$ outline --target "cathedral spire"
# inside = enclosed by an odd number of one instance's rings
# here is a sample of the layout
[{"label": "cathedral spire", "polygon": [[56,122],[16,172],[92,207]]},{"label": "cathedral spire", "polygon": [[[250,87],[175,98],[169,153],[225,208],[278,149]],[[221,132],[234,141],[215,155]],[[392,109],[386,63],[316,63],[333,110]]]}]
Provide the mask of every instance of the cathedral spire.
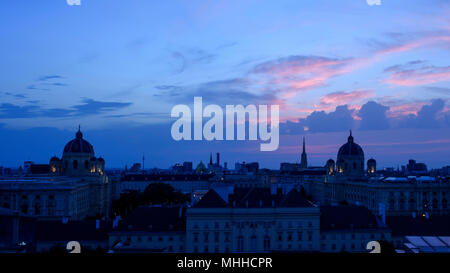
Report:
[{"label": "cathedral spire", "polygon": [[307,168],[308,164],[307,163],[307,156],[306,152],[305,137],[303,137],[303,148],[301,156],[301,159],[300,168]]}]

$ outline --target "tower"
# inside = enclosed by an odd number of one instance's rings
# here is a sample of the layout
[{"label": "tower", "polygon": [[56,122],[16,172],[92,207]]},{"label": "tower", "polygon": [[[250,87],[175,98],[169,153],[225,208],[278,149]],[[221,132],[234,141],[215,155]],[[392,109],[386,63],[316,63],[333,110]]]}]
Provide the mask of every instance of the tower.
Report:
[{"label": "tower", "polygon": [[308,164],[307,163],[307,155],[305,149],[305,137],[303,137],[303,148],[301,156],[301,159],[300,168],[307,168]]}]

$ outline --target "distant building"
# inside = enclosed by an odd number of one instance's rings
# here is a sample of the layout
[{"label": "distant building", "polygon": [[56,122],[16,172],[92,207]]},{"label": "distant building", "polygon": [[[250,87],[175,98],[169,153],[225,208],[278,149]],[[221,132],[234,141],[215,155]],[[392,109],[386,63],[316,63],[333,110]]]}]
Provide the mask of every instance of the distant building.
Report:
[{"label": "distant building", "polygon": [[36,218],[32,216],[21,213],[15,210],[4,208],[0,208],[0,253],[33,252],[35,245],[35,237]]},{"label": "distant building", "polygon": [[38,252],[47,252],[55,248],[66,250],[67,243],[71,241],[76,241],[80,243],[81,249],[81,253],[88,251],[97,251],[106,252],[108,249],[108,231],[112,228],[110,222],[97,220],[71,221],[62,220],[64,221],[39,221],[36,225],[36,245],[35,250]]},{"label": "distant building", "polygon": [[114,253],[139,252],[185,252],[186,222],[185,209],[181,207],[142,207],[133,211],[131,215],[124,220],[118,223],[118,226],[109,232],[109,242],[110,248]]},{"label": "distant building", "polygon": [[359,206],[320,206],[321,215],[320,218],[321,252],[367,252],[367,244],[371,241],[379,241],[383,240],[389,242],[391,241],[391,230],[384,224],[380,218],[375,216],[370,210],[365,207]]},{"label": "distant building", "polygon": [[[400,177],[380,176],[376,173],[376,162],[373,158],[367,161],[368,170],[364,171],[364,153],[362,148],[355,142],[351,132],[348,141],[339,150],[335,169],[331,159],[326,164],[327,174],[324,180],[310,181],[311,188],[305,187],[313,196],[313,200],[323,205],[336,204],[345,201],[350,204],[363,205],[370,209],[374,214],[397,215],[410,215],[414,213],[420,214],[427,213],[437,215],[450,213],[448,202],[450,195],[450,182],[444,178],[424,176],[404,176]],[[409,170],[425,170],[422,165],[418,165],[415,161],[410,161]]]},{"label": "distant building", "polygon": [[410,253],[417,253],[421,252],[426,253],[439,252],[446,253],[450,253],[450,215],[432,215],[424,214],[420,215],[415,213],[408,216],[390,216],[386,218],[386,223],[392,231],[392,240],[395,248]]},{"label": "distant building", "polygon": [[187,236],[186,240],[187,252],[263,252],[286,251],[318,251],[320,247],[319,241],[320,237],[320,215],[319,208],[308,202],[295,189],[284,195],[279,191],[272,192],[267,188],[241,188],[236,190],[226,201],[212,189],[193,207],[187,209]]},{"label": "distant building", "polygon": [[259,168],[259,164],[258,162],[254,162],[248,163],[244,162],[240,163],[239,162],[235,163],[235,172],[242,174],[252,173],[254,174],[258,172]]},{"label": "distant building", "polygon": [[111,184],[104,173],[105,161],[101,158],[95,158],[93,146],[83,138],[83,133],[79,129],[74,139],[65,144],[61,160],[55,156],[51,158],[49,164],[35,164],[29,161],[26,165],[26,173],[11,175],[3,175],[0,179],[0,205],[5,208],[17,210],[24,214],[34,216],[44,220],[53,220],[65,217],[74,220],[80,220],[89,217],[108,217],[110,204]]},{"label": "distant building", "polygon": [[417,163],[415,160],[411,159],[410,159],[406,167],[407,171],[409,175],[426,175],[428,171],[427,166],[423,163]]},{"label": "distant building", "polygon": [[119,193],[121,193],[132,190],[136,191],[144,191],[146,187],[152,183],[165,183],[170,185],[176,190],[178,190],[184,193],[190,193],[200,191],[205,191],[209,190],[212,181],[209,180],[215,175],[210,173],[198,174],[182,174],[172,173],[150,174],[146,174],[126,173],[121,177],[118,188]]}]

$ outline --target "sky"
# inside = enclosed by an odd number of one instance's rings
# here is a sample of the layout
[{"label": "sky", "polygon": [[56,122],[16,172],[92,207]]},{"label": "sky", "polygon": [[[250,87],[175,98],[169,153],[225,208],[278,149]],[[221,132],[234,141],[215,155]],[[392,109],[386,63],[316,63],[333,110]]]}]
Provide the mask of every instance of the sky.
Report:
[{"label": "sky", "polygon": [[[450,2],[442,0],[382,0],[380,5],[368,5],[366,0],[269,1],[253,0],[171,0],[165,1],[81,0],[81,5],[68,5],[66,0],[8,0],[1,3],[0,16],[0,166],[17,167],[27,160],[45,164],[53,155],[61,156],[64,145],[73,138],[80,124],[86,139],[93,145],[97,156],[104,156],[108,167],[118,168],[138,162],[145,153],[146,167],[165,168],[182,161],[208,162],[210,153],[220,152],[222,160],[232,167],[236,161],[259,161],[261,167],[278,168],[281,162],[299,162],[302,136],[306,137],[310,165],[323,166],[328,158],[336,158],[338,147],[346,142],[350,130],[365,152],[366,159],[375,158],[381,168],[405,165],[411,157],[434,168],[450,164]],[[202,96],[204,104],[280,105],[280,148],[272,152],[260,152],[258,141],[174,141],[170,134],[172,107],[178,104],[192,105],[194,96]]]}]

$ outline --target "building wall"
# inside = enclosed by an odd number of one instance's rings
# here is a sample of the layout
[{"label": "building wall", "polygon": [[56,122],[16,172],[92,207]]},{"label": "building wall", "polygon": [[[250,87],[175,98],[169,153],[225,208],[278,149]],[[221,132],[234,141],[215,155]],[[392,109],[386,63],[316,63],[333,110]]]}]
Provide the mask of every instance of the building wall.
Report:
[{"label": "building wall", "polygon": [[276,251],[318,251],[320,247],[320,222],[319,208],[312,208],[189,208],[187,212],[187,243],[186,248],[188,252],[259,252],[257,253]]},{"label": "building wall", "polygon": [[109,245],[112,249],[116,244],[120,242],[122,246],[113,249],[118,251],[122,250],[131,249],[152,250],[157,251],[159,250],[163,252],[172,252],[176,253],[185,252],[186,246],[185,240],[186,236],[184,231],[182,232],[135,232],[119,231],[115,231],[109,234]]}]

